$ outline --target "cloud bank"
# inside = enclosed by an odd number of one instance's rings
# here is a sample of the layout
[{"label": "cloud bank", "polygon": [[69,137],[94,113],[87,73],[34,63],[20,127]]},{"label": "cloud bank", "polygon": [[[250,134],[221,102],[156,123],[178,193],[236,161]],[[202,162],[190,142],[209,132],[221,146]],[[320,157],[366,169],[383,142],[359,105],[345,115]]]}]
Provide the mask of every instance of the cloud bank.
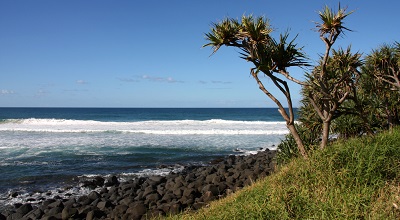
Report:
[{"label": "cloud bank", "polygon": [[12,90],[3,89],[1,90],[0,91],[0,95],[9,95],[14,94],[16,93]]}]

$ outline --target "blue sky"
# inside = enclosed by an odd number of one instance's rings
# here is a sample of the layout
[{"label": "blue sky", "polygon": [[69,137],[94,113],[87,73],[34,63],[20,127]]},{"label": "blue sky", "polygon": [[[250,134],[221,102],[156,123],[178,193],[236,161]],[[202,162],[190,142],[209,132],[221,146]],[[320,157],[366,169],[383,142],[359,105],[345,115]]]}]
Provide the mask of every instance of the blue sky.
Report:
[{"label": "blue sky", "polygon": [[[318,21],[318,12],[326,4],[336,9],[339,2],[314,0],[304,1],[239,0],[233,1],[182,1],[172,0],[168,1],[92,0],[0,0],[0,107],[275,107],[274,103],[261,92],[249,73],[251,65],[238,57],[238,51],[231,48],[223,48],[210,58],[211,48],[201,48],[205,43],[204,34],[210,30],[210,24],[221,20],[226,17],[237,18],[244,14],[263,15],[270,19],[275,37],[289,29],[292,37],[298,34],[297,41],[310,58],[310,62],[314,63],[325,49],[315,29],[314,21]],[[383,43],[389,43],[400,40],[400,32],[397,13],[400,6],[398,1],[349,0],[340,2],[342,6],[348,6],[348,10],[356,10],[345,22],[348,28],[354,30],[338,40],[337,46],[347,47],[350,43],[354,51],[359,51],[366,54]],[[298,103],[300,86],[291,85],[294,103]],[[290,69],[291,74],[301,79],[305,72],[300,69]],[[266,80],[266,86],[279,97],[272,84]]]}]

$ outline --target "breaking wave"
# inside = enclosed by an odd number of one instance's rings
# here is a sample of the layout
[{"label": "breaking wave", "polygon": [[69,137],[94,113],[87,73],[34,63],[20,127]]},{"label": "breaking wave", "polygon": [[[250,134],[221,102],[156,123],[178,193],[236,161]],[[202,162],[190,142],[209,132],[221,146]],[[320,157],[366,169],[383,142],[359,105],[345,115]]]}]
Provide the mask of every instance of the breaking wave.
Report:
[{"label": "breaking wave", "polygon": [[5,120],[0,123],[0,131],[42,132],[57,133],[88,133],[113,132],[165,135],[233,135],[239,134],[241,135],[284,134],[289,133],[284,122],[247,121],[240,121],[216,119],[206,120],[182,120],[160,121],[115,122],[108,122],[88,120],[51,119],[41,119],[31,118],[29,119],[11,119]]}]

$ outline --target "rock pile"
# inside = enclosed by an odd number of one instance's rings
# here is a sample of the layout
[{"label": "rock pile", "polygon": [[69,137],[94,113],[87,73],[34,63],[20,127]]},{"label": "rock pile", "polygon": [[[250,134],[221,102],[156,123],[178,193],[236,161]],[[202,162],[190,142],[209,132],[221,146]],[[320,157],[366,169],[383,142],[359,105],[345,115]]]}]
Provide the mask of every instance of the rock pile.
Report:
[{"label": "rock pile", "polygon": [[76,198],[63,199],[59,198],[47,199],[36,206],[29,203],[23,204],[15,204],[13,208],[2,212],[0,216],[0,220],[9,220],[18,219],[22,220],[35,219],[129,219],[146,219],[160,215],[175,214],[187,208],[194,210],[200,209],[209,202],[230,194],[260,178],[269,175],[274,167],[273,159],[275,155],[275,151],[266,150],[250,156],[230,156],[209,166],[189,166],[179,173],[173,173],[166,176],[154,176],[137,178],[126,182],[119,182],[115,176],[105,179],[98,177],[91,181],[86,181],[83,185],[87,187],[96,188],[100,186],[101,190]]}]

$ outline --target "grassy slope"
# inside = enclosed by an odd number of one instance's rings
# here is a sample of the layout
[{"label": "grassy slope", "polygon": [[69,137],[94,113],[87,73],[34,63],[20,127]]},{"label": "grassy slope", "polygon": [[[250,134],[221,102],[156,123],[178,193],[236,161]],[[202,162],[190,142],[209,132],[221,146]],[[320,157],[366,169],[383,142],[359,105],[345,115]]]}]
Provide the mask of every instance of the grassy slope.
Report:
[{"label": "grassy slope", "polygon": [[314,153],[309,160],[296,159],[286,166],[280,167],[278,172],[224,199],[213,203],[196,213],[185,213],[181,215],[171,217],[171,219],[311,219],[400,219],[400,129],[396,129],[391,133],[380,134],[372,138],[365,137],[335,144],[328,149]]}]

